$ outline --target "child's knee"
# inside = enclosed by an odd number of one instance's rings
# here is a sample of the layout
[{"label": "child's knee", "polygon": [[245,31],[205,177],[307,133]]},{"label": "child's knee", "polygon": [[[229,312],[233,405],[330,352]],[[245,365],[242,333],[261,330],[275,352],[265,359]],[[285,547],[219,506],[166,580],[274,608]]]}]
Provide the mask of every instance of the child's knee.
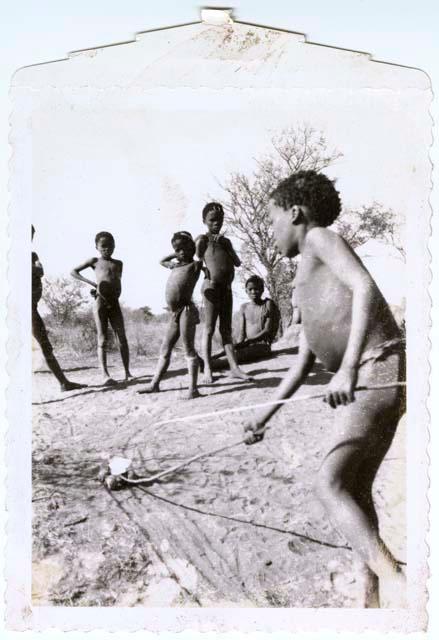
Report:
[{"label": "child's knee", "polygon": [[313,489],[316,496],[323,504],[325,504],[335,499],[347,488],[346,483],[341,474],[336,471],[332,465],[324,463],[315,477]]},{"label": "child's knee", "polygon": [[220,333],[222,341],[223,346],[225,346],[233,343],[231,331],[222,329],[222,332],[220,328]]},{"label": "child's knee", "polygon": [[192,343],[189,344],[187,343],[184,344],[185,356],[188,358],[195,358],[197,355],[194,344]]},{"label": "child's knee", "polygon": [[98,335],[97,344],[98,342],[98,348],[101,349],[106,350],[108,345],[108,342],[106,336],[102,335]]}]

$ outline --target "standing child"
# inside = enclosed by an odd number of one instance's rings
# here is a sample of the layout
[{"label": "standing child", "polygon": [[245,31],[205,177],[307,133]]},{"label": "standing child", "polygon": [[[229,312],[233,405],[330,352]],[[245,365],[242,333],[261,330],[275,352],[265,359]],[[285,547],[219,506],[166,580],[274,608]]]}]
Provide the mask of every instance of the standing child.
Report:
[{"label": "standing child", "polygon": [[[397,562],[380,537],[377,516],[372,496],[373,481],[392,440],[399,420],[404,410],[405,395],[402,386],[354,394],[356,386],[372,386],[405,381],[405,357],[404,344],[395,321],[381,293],[358,257],[340,236],[326,228],[336,219],[340,211],[340,200],[332,182],[325,176],[312,171],[302,171],[281,182],[271,195],[270,212],[277,249],[286,257],[302,256],[295,282],[303,329],[297,367],[289,371],[273,399],[287,399],[300,387],[317,358],[331,371],[336,372],[327,388],[326,401],[335,411],[333,428],[328,435],[331,441],[316,480],[316,490],[333,524],[343,535],[363,560],[369,571],[370,604],[385,606],[405,606],[405,577]],[[250,445],[263,438],[266,424],[280,407],[272,406],[245,426],[251,433],[247,441]]]},{"label": "standing child", "polygon": [[[86,387],[87,385],[72,382],[67,379],[58,362],[53,352],[53,348],[50,341],[43,321],[38,310],[38,304],[42,295],[42,278],[44,274],[44,270],[37,253],[32,252],[32,334],[39,344],[49,368],[60,384],[61,391],[68,391]],[[35,230],[32,224],[31,230],[33,239]]]},{"label": "standing child", "polygon": [[197,386],[198,369],[200,359],[195,349],[195,340],[196,326],[200,321],[198,310],[192,300],[193,291],[199,278],[202,267],[202,261],[194,260],[195,244],[190,233],[183,231],[174,234],[171,241],[174,252],[161,260],[160,264],[166,268],[171,269],[166,288],[166,300],[171,313],[167,331],[161,347],[161,351],[155,375],[149,387],[138,393],[148,393],[160,391],[159,383],[169,366],[172,351],[180,336],[182,337],[187,360],[190,383],[187,398],[192,399],[200,396]]},{"label": "standing child", "polygon": [[212,375],[212,340],[217,321],[219,317],[219,330],[232,376],[246,380],[253,379],[243,372],[238,366],[232,340],[232,322],[233,300],[231,285],[234,278],[234,268],[240,266],[241,262],[234,249],[230,240],[220,233],[224,218],[224,212],[221,204],[211,202],[205,206],[202,213],[203,221],[207,227],[207,233],[199,236],[196,241],[197,256],[205,262],[207,270],[207,275],[202,288],[205,311],[205,325],[203,335],[203,356],[205,368],[205,381],[210,384],[213,380]]},{"label": "standing child", "polygon": [[[95,244],[100,256],[91,258],[72,270],[71,275],[75,278],[90,285],[94,288],[91,293],[96,298],[94,313],[98,337],[98,358],[104,381],[104,386],[110,386],[115,384],[108,371],[107,364],[107,345],[108,325],[109,321],[118,340],[126,381],[131,377],[129,369],[129,349],[126,337],[123,317],[119,302],[121,291],[121,281],[123,266],[122,261],[111,258],[115,248],[115,240],[111,233],[104,231],[97,234],[95,238]],[[80,272],[88,268],[94,269],[96,283],[82,276]]]}]

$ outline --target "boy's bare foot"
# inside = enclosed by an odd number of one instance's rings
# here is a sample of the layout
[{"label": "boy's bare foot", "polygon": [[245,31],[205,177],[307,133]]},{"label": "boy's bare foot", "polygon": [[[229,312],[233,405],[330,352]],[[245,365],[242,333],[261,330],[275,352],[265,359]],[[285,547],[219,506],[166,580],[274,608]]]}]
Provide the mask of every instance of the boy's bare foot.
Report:
[{"label": "boy's bare foot", "polygon": [[159,392],[160,390],[159,385],[157,384],[152,384],[147,387],[136,392],[139,394],[145,394]]},{"label": "boy's bare foot", "polygon": [[200,397],[202,397],[198,389],[189,389],[187,395],[184,397],[187,399],[192,399]]},{"label": "boy's bare foot", "polygon": [[214,380],[212,374],[212,372],[208,370],[205,370],[202,378],[204,383],[207,384],[212,384]]},{"label": "boy's bare foot", "polygon": [[117,383],[115,380],[110,377],[107,377],[102,384],[102,386],[106,387],[110,387],[116,385]]},{"label": "boy's bare foot", "polygon": [[89,385],[77,383],[66,380],[65,382],[60,384],[60,388],[62,392],[73,390],[84,388],[85,388]]},{"label": "boy's bare foot", "polygon": [[241,379],[249,382],[254,380],[255,379],[251,376],[250,376],[238,368],[234,369],[231,369],[230,374],[231,377]]}]

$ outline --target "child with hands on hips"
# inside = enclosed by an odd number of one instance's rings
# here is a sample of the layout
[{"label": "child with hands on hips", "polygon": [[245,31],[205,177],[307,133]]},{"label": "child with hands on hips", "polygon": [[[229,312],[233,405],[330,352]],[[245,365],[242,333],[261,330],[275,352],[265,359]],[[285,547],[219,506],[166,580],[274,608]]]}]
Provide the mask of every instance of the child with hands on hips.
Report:
[{"label": "child with hands on hips", "polygon": [[[105,386],[110,386],[115,384],[108,371],[107,364],[107,345],[108,323],[110,323],[118,340],[126,381],[131,377],[129,366],[129,349],[125,331],[124,321],[119,302],[121,291],[121,281],[123,266],[122,261],[111,258],[115,248],[115,240],[111,233],[104,231],[97,234],[95,238],[95,244],[100,256],[91,258],[72,270],[71,275],[75,278],[90,285],[94,288],[91,292],[96,301],[94,310],[94,314],[98,337],[98,358]],[[96,279],[96,283],[81,275],[81,271],[89,268],[93,269]]]}]

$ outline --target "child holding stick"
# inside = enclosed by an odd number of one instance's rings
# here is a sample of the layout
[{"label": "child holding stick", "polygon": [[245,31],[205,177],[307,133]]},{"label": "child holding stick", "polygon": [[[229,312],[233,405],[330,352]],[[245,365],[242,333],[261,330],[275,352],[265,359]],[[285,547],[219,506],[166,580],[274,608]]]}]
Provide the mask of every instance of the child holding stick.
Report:
[{"label": "child holding stick", "polygon": [[[331,443],[316,480],[316,491],[333,524],[345,537],[365,563],[369,577],[369,606],[383,606],[405,607],[405,577],[397,562],[380,537],[376,512],[372,497],[372,484],[382,461],[391,444],[399,419],[404,411],[405,395],[401,387],[368,391],[354,397],[355,386],[367,386],[403,381],[405,377],[405,358],[404,343],[392,314],[380,291],[358,257],[341,237],[327,228],[339,215],[341,205],[338,193],[329,178],[313,171],[301,171],[281,182],[272,194],[269,207],[275,241],[280,253],[289,258],[302,254],[295,282],[303,329],[297,366],[288,373],[273,398],[278,400],[290,397],[302,384],[317,357],[334,375],[328,386],[325,400],[335,411]],[[273,406],[261,412],[244,427],[250,432],[246,443],[251,444],[263,439],[266,424],[280,407]]]}]

